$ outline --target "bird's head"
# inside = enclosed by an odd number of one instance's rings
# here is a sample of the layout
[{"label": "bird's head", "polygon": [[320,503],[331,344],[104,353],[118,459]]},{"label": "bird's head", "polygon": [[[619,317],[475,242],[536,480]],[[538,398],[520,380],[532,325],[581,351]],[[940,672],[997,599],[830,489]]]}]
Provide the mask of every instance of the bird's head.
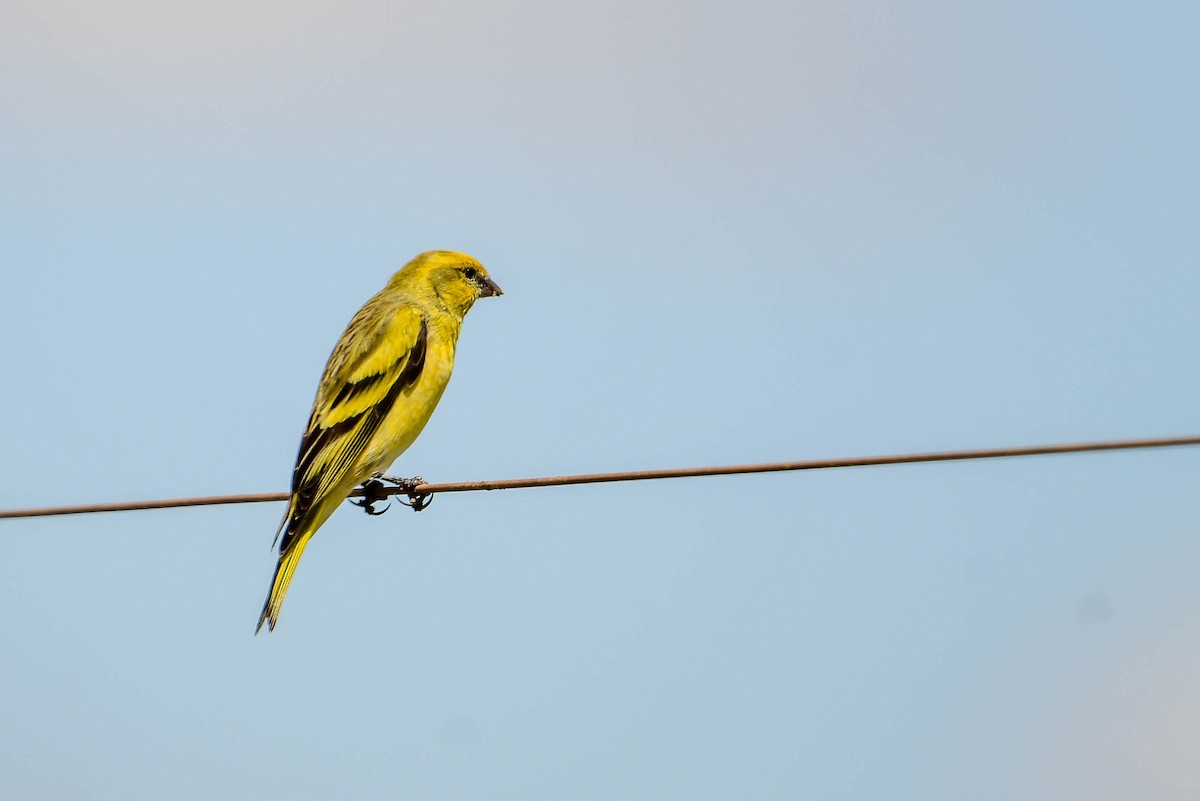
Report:
[{"label": "bird's head", "polygon": [[423,290],[431,293],[433,300],[461,318],[466,313],[476,300],[482,297],[497,296],[503,294],[481,263],[466,254],[450,251],[430,251],[418,255],[396,274],[392,282],[401,281],[418,291]]}]

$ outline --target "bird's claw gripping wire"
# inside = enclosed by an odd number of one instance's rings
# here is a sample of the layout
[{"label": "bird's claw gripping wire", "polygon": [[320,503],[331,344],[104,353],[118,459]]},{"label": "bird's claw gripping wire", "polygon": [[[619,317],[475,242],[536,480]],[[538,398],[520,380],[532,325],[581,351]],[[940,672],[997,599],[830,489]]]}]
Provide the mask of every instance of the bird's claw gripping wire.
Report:
[{"label": "bird's claw gripping wire", "polygon": [[364,495],[361,500],[350,502],[361,507],[368,515],[377,516],[386,512],[390,505],[377,510],[374,505],[396,493],[384,493],[385,482],[395,486],[404,494],[408,496],[409,500],[400,499],[400,503],[418,512],[428,507],[432,499],[432,494],[415,493],[415,489],[426,482],[422,477],[402,478],[385,475],[378,475],[363,484]]},{"label": "bird's claw gripping wire", "polygon": [[420,475],[410,478],[402,478],[381,475],[382,480],[392,483],[401,490],[403,494],[407,495],[408,500],[400,499],[400,503],[411,508],[415,512],[420,512],[430,505],[433,495],[415,492],[416,488],[426,482]]},{"label": "bird's claw gripping wire", "polygon": [[364,494],[360,500],[352,500],[351,503],[364,509],[367,514],[373,516],[383,515],[390,507],[390,503],[377,511],[375,504],[385,500],[390,496],[383,494],[384,482],[376,478],[372,478],[362,485]]}]

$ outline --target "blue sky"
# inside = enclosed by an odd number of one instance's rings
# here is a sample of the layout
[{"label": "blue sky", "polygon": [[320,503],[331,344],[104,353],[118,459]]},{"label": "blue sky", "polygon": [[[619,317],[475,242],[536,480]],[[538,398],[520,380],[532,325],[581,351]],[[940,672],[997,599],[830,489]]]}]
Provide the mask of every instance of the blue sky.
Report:
[{"label": "blue sky", "polygon": [[[1197,433],[1200,271],[1197,10],[1181,3],[618,3],[586,8],[551,4],[17,2],[0,11],[1,337],[7,344],[0,508],[285,489],[321,366],[351,314],[410,256],[430,248],[462,249],[483,261],[506,291],[467,319],[454,380],[426,432],[394,469],[441,481]],[[950,799],[1193,798],[1200,792],[1199,452],[1177,450],[442,496],[423,514],[338,512],[312,542],[274,634],[251,637],[275,559],[268,550],[281,509],[266,505],[3,522],[0,530],[0,775],[14,798]]]}]

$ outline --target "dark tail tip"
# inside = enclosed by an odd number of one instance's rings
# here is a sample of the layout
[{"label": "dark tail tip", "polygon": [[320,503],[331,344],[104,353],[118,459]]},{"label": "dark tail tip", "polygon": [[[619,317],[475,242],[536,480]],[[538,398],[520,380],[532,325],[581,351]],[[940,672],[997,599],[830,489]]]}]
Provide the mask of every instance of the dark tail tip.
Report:
[{"label": "dark tail tip", "polygon": [[265,603],[255,630],[255,636],[259,633],[266,622],[269,631],[273,631],[275,624],[275,620],[270,614],[270,597]]}]

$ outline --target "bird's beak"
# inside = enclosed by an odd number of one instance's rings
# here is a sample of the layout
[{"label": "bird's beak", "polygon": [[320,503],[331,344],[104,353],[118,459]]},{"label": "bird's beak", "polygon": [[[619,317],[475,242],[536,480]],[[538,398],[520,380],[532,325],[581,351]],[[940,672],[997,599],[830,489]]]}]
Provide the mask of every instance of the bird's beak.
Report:
[{"label": "bird's beak", "polygon": [[504,294],[501,289],[490,277],[482,278],[482,285],[480,291],[480,297],[485,297],[498,296]]}]

